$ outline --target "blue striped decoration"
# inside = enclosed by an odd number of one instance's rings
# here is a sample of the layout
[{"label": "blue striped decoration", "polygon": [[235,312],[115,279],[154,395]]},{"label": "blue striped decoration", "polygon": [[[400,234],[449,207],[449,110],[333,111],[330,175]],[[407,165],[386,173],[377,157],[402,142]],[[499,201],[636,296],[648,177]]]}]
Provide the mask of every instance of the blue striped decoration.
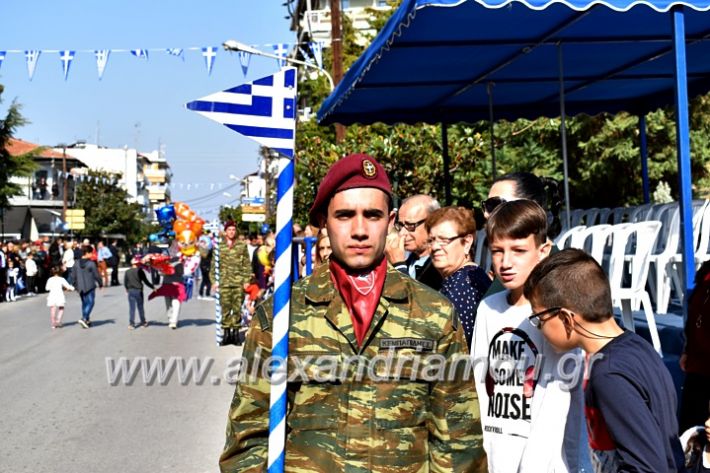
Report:
[{"label": "blue striped decoration", "polygon": [[287,397],[287,385],[286,381],[288,352],[288,335],[290,310],[292,239],[292,222],[294,175],[294,161],[283,156],[280,160],[277,188],[276,256],[273,302],[274,306],[272,350],[272,359],[276,361],[273,367],[271,385],[269,434],[268,469],[269,473],[283,472],[285,461],[285,445]]},{"label": "blue striped decoration", "polygon": [[[296,103],[296,68],[288,67],[272,75],[204,97],[186,104],[186,108],[194,111],[250,138],[262,145],[280,153],[277,191],[276,258],[274,272],[274,301],[272,345],[272,365],[269,421],[268,468],[269,473],[283,473],[285,462],[286,419],[287,398],[286,392],[291,275],[293,192],[295,182],[293,161],[295,141]],[[221,314],[217,314],[218,330],[221,330]],[[218,251],[215,255],[217,266],[219,258]]]},{"label": "blue striped decoration", "polygon": [[[219,347],[222,343],[224,334],[222,326],[222,316],[220,296],[219,288],[214,294],[215,300],[216,343]],[[219,247],[221,240],[218,236],[213,243],[213,253],[215,272],[213,280],[219,284],[220,272],[220,249]]]}]

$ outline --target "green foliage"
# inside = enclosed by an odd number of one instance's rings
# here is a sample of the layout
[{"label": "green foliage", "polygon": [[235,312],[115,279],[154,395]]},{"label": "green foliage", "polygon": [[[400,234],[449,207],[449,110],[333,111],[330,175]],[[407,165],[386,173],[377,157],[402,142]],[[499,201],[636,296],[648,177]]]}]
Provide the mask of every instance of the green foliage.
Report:
[{"label": "green foliage", "polygon": [[[29,177],[35,169],[36,165],[33,158],[42,151],[42,148],[36,149],[29,153],[17,156],[11,156],[7,149],[10,140],[14,135],[17,129],[27,123],[20,113],[20,105],[13,101],[9,108],[6,117],[0,120],[0,209],[7,209],[11,198],[22,194],[23,190],[21,186],[10,181],[11,177]],[[3,88],[0,84],[0,96],[3,92]]]},{"label": "green foliage", "polygon": [[116,180],[121,176],[99,171],[88,171],[91,179],[80,182],[77,186],[75,208],[85,209],[85,229],[81,231],[82,234],[94,238],[110,234],[124,234],[129,244],[144,240],[151,231],[153,227],[146,222],[140,204],[128,202],[129,197],[126,191],[116,185]]}]

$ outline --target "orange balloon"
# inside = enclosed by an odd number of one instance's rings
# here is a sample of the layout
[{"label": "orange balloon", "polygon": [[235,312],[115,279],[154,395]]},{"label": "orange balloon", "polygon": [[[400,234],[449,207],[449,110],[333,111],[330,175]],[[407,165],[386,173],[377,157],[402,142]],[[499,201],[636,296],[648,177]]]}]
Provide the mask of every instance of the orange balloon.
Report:
[{"label": "orange balloon", "polygon": [[176,215],[180,214],[179,213],[185,209],[189,209],[190,208],[189,205],[186,204],[182,202],[176,202],[173,204]]},{"label": "orange balloon", "polygon": [[201,218],[197,217],[190,225],[190,228],[193,232],[198,237],[202,234],[204,222]]},{"label": "orange balloon", "polygon": [[190,225],[187,221],[180,219],[178,219],[174,221],[173,226],[173,230],[177,236],[183,232],[183,231],[188,230],[190,229]]},{"label": "orange balloon", "polygon": [[176,212],[177,216],[182,219],[189,221],[194,221],[197,217],[194,211],[188,208],[181,208],[179,212]]}]

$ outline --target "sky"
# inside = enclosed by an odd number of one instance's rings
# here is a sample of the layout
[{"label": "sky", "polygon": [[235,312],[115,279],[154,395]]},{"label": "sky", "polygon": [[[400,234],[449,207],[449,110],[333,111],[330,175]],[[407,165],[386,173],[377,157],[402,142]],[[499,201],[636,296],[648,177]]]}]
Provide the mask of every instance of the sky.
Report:
[{"label": "sky", "polygon": [[[0,114],[3,118],[13,99],[20,103],[23,116],[31,122],[17,131],[15,137],[45,146],[84,141],[108,147],[127,147],[149,152],[163,145],[173,173],[172,199],[191,203],[194,210],[204,218],[215,218],[220,205],[233,203],[240,190],[228,176],[241,177],[257,170],[258,146],[250,140],[183,107],[187,102],[278,71],[276,60],[253,56],[245,78],[237,54],[222,50],[221,43],[230,38],[271,53],[273,43],[294,43],[296,34],[289,29],[288,11],[281,0],[207,0],[203,1],[131,0],[2,0],[3,26],[0,30],[0,51],[24,50],[42,50],[31,82],[24,53],[8,53],[0,66],[0,84],[4,85]],[[162,49],[184,48],[184,61],[161,51],[150,51],[148,60],[138,58],[127,52],[111,52],[102,80],[98,79],[95,49]],[[187,49],[219,46],[210,76],[201,52]],[[63,50],[75,50],[76,54],[65,82],[59,53]],[[212,199],[199,199],[207,194],[216,194]],[[220,189],[233,194],[234,198],[224,196]]]}]

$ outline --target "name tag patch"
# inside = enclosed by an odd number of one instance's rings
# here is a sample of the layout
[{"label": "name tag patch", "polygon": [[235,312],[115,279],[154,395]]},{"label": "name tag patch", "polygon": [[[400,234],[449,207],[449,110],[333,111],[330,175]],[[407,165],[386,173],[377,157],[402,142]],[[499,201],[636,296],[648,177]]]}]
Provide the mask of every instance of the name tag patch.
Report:
[{"label": "name tag patch", "polygon": [[410,348],[419,351],[434,351],[436,345],[434,340],[427,339],[407,338],[385,338],[380,340],[379,346],[379,350],[400,349]]}]

